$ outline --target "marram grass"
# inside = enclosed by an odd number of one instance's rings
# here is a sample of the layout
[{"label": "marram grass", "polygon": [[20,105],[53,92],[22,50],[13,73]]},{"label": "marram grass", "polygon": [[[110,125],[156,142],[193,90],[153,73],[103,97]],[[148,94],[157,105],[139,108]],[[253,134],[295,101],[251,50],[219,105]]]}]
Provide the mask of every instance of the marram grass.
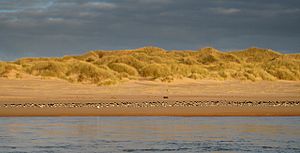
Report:
[{"label": "marram grass", "polygon": [[104,51],[91,51],[85,54],[77,56],[65,56],[61,58],[21,58],[14,62],[0,62],[0,77],[16,77],[21,78],[23,73],[36,76],[40,76],[44,78],[51,77],[67,80],[71,82],[75,82],[88,83],[100,85],[109,85],[118,83],[125,79],[137,79],[141,78],[154,79],[158,79],[162,81],[170,82],[176,79],[184,78],[201,79],[226,80],[248,80],[252,81],[267,80],[271,81],[280,80],[285,80],[300,81],[300,54],[282,54],[268,49],[252,48],[238,51],[224,52],[219,51],[213,48],[205,48],[195,51],[188,50],[182,51],[167,51],[163,49],[155,47],[146,47],[132,50]]}]

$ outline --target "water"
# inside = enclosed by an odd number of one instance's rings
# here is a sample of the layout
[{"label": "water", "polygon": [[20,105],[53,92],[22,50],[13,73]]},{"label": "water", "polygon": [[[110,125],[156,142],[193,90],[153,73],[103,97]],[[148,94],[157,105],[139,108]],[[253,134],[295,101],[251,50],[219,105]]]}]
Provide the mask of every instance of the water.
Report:
[{"label": "water", "polygon": [[0,120],[0,152],[73,152],[82,152],[86,153],[91,152],[177,152],[187,152],[300,152],[300,117],[2,117]]}]

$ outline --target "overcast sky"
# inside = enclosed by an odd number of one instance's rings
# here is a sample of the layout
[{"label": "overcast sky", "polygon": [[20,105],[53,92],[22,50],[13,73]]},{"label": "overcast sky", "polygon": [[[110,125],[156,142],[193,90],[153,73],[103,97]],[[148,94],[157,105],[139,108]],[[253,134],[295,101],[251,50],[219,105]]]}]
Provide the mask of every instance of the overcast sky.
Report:
[{"label": "overcast sky", "polygon": [[102,49],[131,49],[146,46],[156,46],[170,50],[173,49],[197,49],[203,47],[211,46],[221,50],[241,49],[255,46],[263,48],[269,48],[285,52],[300,52],[300,0],[0,0],[0,60],[13,60],[20,57],[27,56],[61,56],[67,54],[79,54],[89,50]]}]

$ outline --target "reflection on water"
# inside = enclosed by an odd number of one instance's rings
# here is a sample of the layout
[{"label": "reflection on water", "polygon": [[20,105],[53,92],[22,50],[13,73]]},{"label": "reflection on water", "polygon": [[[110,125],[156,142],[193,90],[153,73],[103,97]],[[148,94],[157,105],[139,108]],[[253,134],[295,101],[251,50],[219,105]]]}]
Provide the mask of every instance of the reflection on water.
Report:
[{"label": "reflection on water", "polygon": [[9,117],[0,118],[0,152],[201,152],[284,152],[300,152],[300,117]]}]

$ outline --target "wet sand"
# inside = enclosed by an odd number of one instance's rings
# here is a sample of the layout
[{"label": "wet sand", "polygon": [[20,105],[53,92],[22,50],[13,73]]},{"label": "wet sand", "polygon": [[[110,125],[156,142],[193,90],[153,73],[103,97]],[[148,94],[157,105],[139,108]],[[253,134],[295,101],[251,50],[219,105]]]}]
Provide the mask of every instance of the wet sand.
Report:
[{"label": "wet sand", "polygon": [[92,85],[74,84],[61,80],[41,80],[37,78],[24,79],[20,80],[11,80],[0,78],[0,116],[300,116],[300,82],[284,81],[277,81],[273,82],[265,81],[253,82],[231,81],[212,81],[206,80],[202,81],[188,80],[182,80],[171,83],[163,83],[154,81],[140,80],[131,80],[115,86],[102,86],[100,87]]}]

